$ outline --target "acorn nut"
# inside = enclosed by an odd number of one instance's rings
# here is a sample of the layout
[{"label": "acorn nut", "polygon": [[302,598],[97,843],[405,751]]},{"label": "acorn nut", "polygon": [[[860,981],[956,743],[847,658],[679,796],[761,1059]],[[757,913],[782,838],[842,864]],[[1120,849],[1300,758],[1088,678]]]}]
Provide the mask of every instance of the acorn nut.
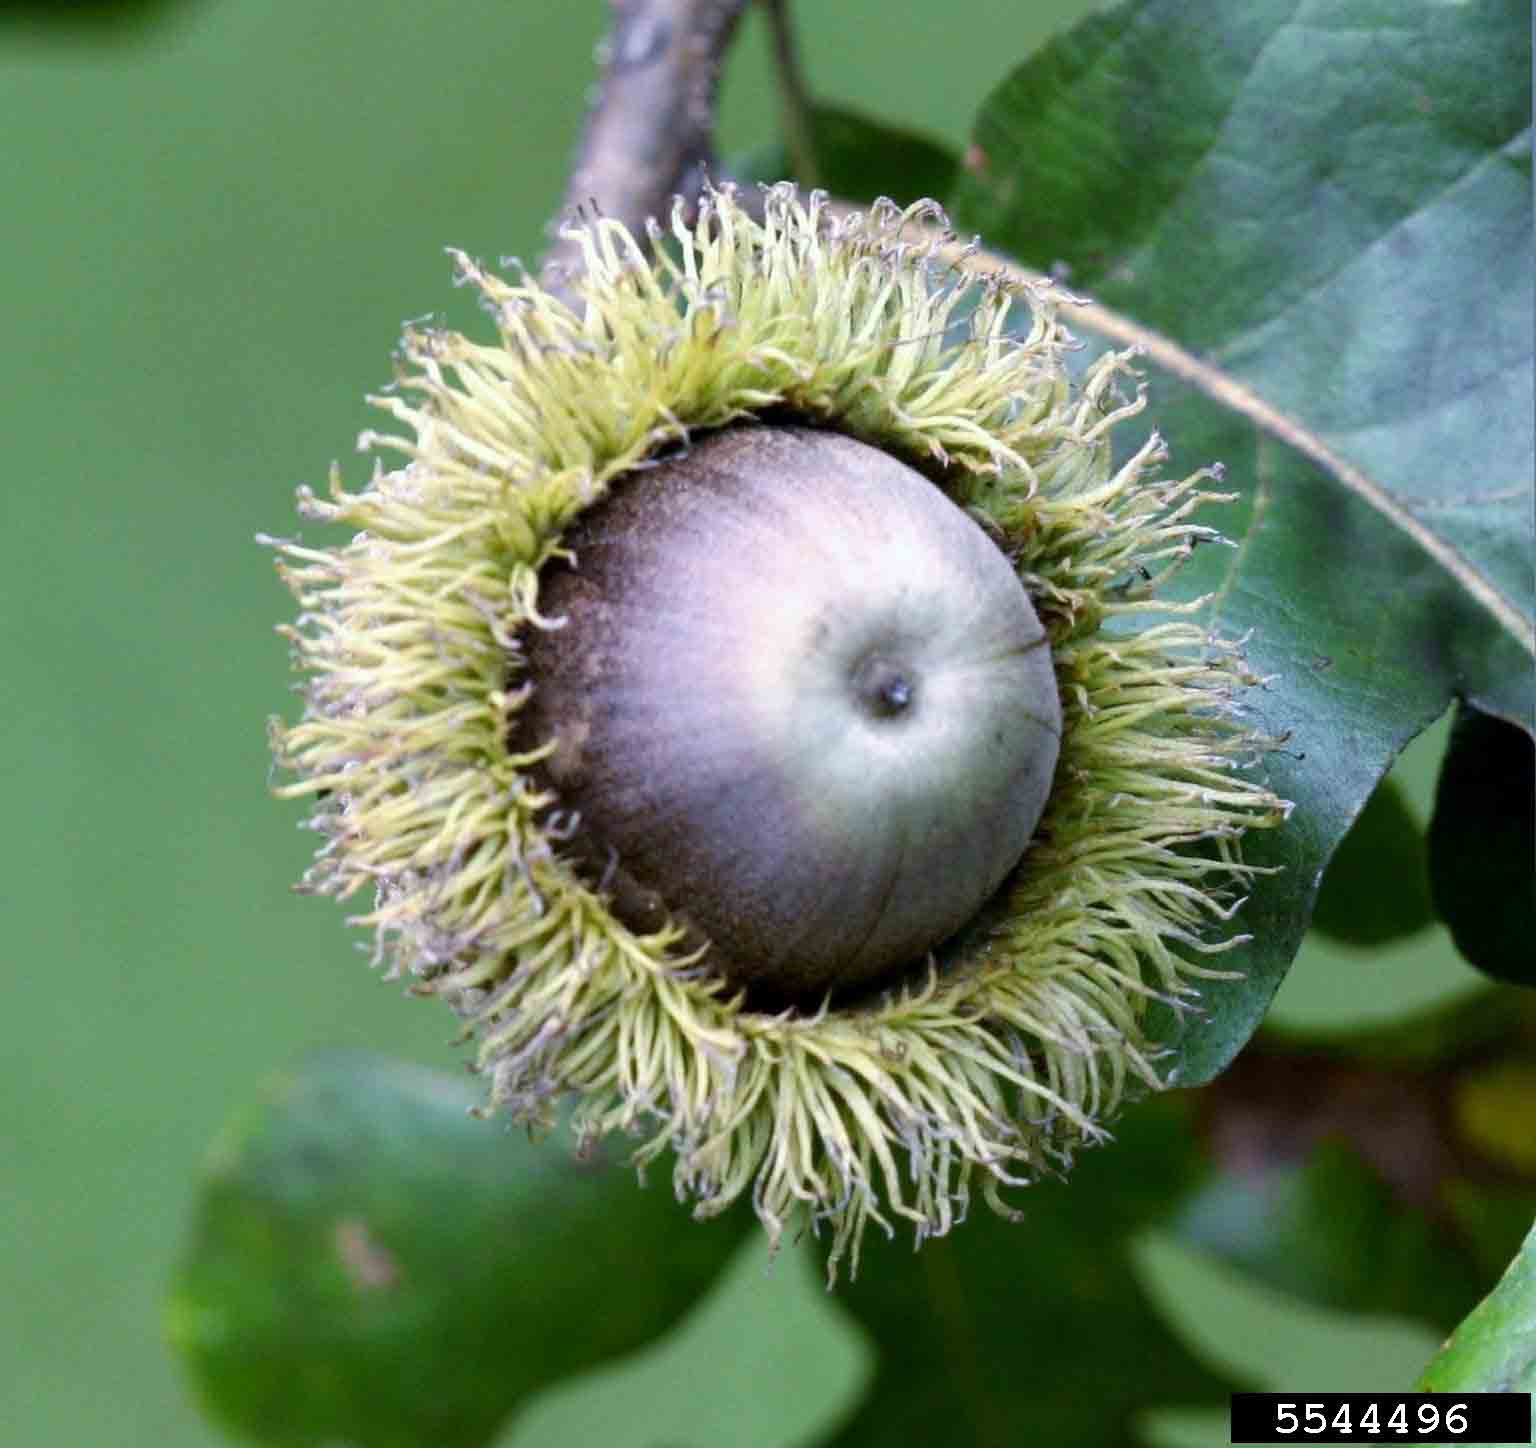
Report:
[{"label": "acorn nut", "polygon": [[658,929],[668,916],[689,926],[710,967],[774,1002],[872,984],[914,963],[969,921],[1023,856],[1048,796],[1060,745],[1061,713],[1046,636],[1019,578],[986,532],[927,478],[888,453],[841,434],[803,427],[750,425],[714,433],[676,457],[623,481],[565,535],[574,565],[550,567],[540,585],[540,615],[562,617],[563,627],[525,630],[526,674],[535,687],[520,719],[523,740],[555,742],[542,768],[563,809],[575,810],[588,866],[604,872],[617,909],[636,929]]}]

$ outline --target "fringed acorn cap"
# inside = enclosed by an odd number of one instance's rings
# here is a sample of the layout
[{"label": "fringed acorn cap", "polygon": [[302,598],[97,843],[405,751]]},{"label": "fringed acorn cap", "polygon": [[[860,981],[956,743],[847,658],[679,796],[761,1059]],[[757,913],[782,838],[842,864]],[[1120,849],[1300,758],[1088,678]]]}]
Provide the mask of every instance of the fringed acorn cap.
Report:
[{"label": "fringed acorn cap", "polygon": [[934,206],[840,218],[786,187],[766,191],[761,222],[722,190],[645,250],[615,222],[577,230],[586,263],[575,310],[530,281],[508,283],[457,257],[497,324],[489,345],[447,331],[407,330],[397,391],[374,400],[405,432],[362,441],[405,458],[358,493],[300,494],[303,514],[357,530],[334,550],[279,544],[302,615],[289,634],[309,683],[301,722],[273,728],[273,748],[326,840],[304,885],[342,898],[370,886],[380,956],[463,1016],[496,1105],[542,1120],[557,1096],[575,1094],[579,1130],[644,1134],[638,1164],[675,1150],[675,1184],[708,1216],[747,1192],[776,1241],[798,1209],[832,1228],[832,1269],[871,1222],[946,1232],[980,1179],[987,1196],[1061,1165],[1133,1091],[1164,1085],[1141,1024],[1152,1000],[1186,1006],[1232,944],[1243,830],[1281,820],[1287,806],[1244,772],[1264,746],[1240,721],[1235,698],[1252,679],[1237,650],[1155,595],[1160,581],[1211,531],[1190,521],[1209,474],[1165,481],[1155,435],[1116,466],[1109,433],[1141,411],[1127,355],[1101,356],[1073,385],[1051,290],[980,285],[907,238],[910,222],[943,223]]}]

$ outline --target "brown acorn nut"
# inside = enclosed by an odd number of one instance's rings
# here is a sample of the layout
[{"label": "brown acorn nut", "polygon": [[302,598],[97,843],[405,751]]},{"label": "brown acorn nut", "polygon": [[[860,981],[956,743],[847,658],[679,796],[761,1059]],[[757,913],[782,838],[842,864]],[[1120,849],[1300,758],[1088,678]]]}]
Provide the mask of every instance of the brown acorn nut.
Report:
[{"label": "brown acorn nut", "polygon": [[636,930],[656,930],[670,917],[708,945],[707,964],[768,1000],[814,1000],[830,991],[868,985],[920,960],[973,916],[1022,857],[1046,802],[1060,747],[1061,710],[1046,636],[1018,576],[985,532],[933,483],[897,458],[844,435],[797,426],[744,425],[708,436],[682,455],[619,481],[610,497],[581,517],[562,540],[576,561],[545,568],[539,611],[563,626],[525,631],[526,680],[535,686],[518,724],[526,743],[555,741],[541,771],[564,809],[579,813],[578,853],[612,893],[615,912]]}]

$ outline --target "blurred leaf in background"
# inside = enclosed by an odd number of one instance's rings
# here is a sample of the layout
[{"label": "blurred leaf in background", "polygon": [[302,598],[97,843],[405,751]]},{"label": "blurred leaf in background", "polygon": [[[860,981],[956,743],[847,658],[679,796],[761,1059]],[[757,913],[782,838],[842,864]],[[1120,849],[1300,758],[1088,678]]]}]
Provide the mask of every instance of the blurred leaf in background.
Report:
[{"label": "blurred leaf in background", "polygon": [[[1329,862],[1316,903],[1311,927],[1337,941],[1356,946],[1374,947],[1400,940],[1428,927],[1435,917],[1430,899],[1424,835],[1400,790],[1389,777],[1372,793]],[[1380,888],[1387,880],[1393,883],[1392,889]]]},{"label": "blurred leaf in background", "polygon": [[741,1211],[688,1232],[685,1212],[661,1180],[645,1191],[604,1152],[580,1161],[567,1141],[537,1145],[470,1115],[482,1097],[474,1082],[368,1055],[332,1053],[269,1080],[260,1103],[227,1125],[210,1152],[189,1243],[169,1298],[168,1331],[213,1418],[259,1442],[309,1448],[340,1441],[366,1448],[478,1448],[540,1387],[649,1342],[671,1328],[716,1277],[749,1226]]},{"label": "blurred leaf in background", "polygon": [[1448,925],[1463,956],[1491,975],[1516,984],[1536,986],[1536,826],[1532,804],[1536,797],[1536,743],[1522,728],[1464,705],[1458,711],[1441,779],[1429,839],[1429,866],[1435,909]]},{"label": "blurred leaf in background", "polygon": [[603,1448],[658,1448],[662,1445],[750,1448],[807,1448],[824,1443],[868,1391],[874,1354],[866,1337],[827,1292],[819,1256],[803,1243],[770,1262],[763,1240],[751,1233],[717,1285],[698,1302],[687,1320],[658,1344],[616,1366],[568,1379],[537,1399],[497,1442],[497,1448],[568,1448],[574,1444],[601,1444]]}]

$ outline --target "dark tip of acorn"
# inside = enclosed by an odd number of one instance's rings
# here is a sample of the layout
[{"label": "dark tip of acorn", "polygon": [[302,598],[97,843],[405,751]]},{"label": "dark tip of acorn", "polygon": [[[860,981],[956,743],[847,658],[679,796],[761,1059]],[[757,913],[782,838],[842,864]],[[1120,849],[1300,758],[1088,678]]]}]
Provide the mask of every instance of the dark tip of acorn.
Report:
[{"label": "dark tip of acorn", "polygon": [[524,679],[534,689],[518,720],[518,748],[555,740],[542,779],[582,821],[572,847],[577,865],[610,892],[613,912],[636,930],[653,931],[671,917],[709,945],[708,964],[761,999],[806,1001],[890,979],[967,924],[1020,860],[1046,803],[1059,747],[1060,711],[1046,638],[1022,585],[997,546],[936,485],[891,455],[840,434],[794,426],[746,425],[707,436],[681,455],[618,480],[610,496],[580,517],[563,540],[576,562],[549,566],[540,580],[540,613],[566,619],[561,629],[527,631]]},{"label": "dark tip of acorn", "polygon": [[852,681],[856,697],[863,708],[874,718],[891,718],[904,714],[912,703],[914,687],[910,669],[881,655],[873,655],[866,658],[855,670]]}]

